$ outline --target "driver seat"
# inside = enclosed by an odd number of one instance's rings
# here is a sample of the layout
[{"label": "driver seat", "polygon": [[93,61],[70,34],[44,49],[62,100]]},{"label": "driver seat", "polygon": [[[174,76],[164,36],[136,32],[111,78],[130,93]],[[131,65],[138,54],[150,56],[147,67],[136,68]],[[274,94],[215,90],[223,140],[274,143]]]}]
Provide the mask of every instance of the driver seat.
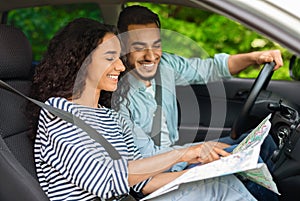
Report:
[{"label": "driver seat", "polygon": [[[20,97],[0,88],[0,174],[0,201],[20,200],[27,201],[40,201],[49,200],[41,188],[37,180],[35,169],[33,153],[33,141],[29,137],[31,130],[28,122],[24,113],[27,102]],[[22,31],[14,27],[3,24],[0,24],[0,79],[28,96],[31,85],[32,69],[32,53],[30,43]]]}]

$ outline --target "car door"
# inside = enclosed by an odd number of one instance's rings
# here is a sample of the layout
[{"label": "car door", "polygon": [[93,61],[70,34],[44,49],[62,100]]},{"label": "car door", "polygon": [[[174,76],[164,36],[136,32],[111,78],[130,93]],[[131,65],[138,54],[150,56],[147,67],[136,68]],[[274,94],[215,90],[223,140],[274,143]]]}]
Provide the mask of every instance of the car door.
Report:
[{"label": "car door", "polygon": [[[207,85],[177,86],[177,96],[179,112],[179,121],[180,143],[190,143],[188,142],[216,139],[222,136],[226,136],[230,135],[231,129],[234,123],[245,103],[255,79],[248,79],[235,78],[231,79],[228,79],[218,83],[211,83]],[[271,102],[283,100],[291,102],[299,107],[300,105],[300,94],[296,92],[299,91],[300,85],[300,81],[293,81],[271,80],[266,90],[267,92],[272,94],[272,98],[266,98],[263,94],[259,96],[251,112],[252,118],[252,122],[249,122],[249,127],[252,128],[263,118],[272,111],[268,106]]]},{"label": "car door", "polygon": [[[210,83],[206,85],[177,86],[177,96],[179,112],[179,120],[180,144],[189,142],[215,139],[224,136],[230,135],[231,129],[242,108],[249,94],[251,88],[255,80],[255,77],[246,78],[248,77],[240,78],[234,77],[231,79],[226,79],[220,82]],[[269,37],[281,42],[280,44],[289,48],[289,54],[299,54],[299,48],[294,46],[300,42],[299,35],[295,34],[291,36],[293,31],[289,32],[285,31],[290,28],[287,22],[285,30],[277,26],[281,23],[283,17],[276,19],[264,15],[265,11],[261,9],[255,12],[255,4],[260,5],[278,12],[278,16],[281,11],[275,10],[276,6],[266,4],[273,4],[269,2],[261,2],[257,1],[253,2],[253,10],[249,12],[245,9],[246,5],[239,1],[218,1],[200,2],[199,0],[199,5],[236,20],[252,28],[257,31],[262,32],[264,37]],[[267,106],[271,103],[282,100],[290,102],[299,108],[300,100],[300,94],[296,92],[299,91],[300,83],[289,79],[280,80],[276,78],[271,80],[266,90],[261,93],[251,111],[251,119],[249,122],[249,129],[253,128],[264,117],[269,113],[273,111]],[[289,57],[284,61],[285,65],[277,74],[284,72],[288,74]],[[286,11],[283,11],[286,18],[293,22],[289,15],[294,15]],[[286,54],[285,49],[281,54]],[[291,44],[294,40],[295,44]]]}]

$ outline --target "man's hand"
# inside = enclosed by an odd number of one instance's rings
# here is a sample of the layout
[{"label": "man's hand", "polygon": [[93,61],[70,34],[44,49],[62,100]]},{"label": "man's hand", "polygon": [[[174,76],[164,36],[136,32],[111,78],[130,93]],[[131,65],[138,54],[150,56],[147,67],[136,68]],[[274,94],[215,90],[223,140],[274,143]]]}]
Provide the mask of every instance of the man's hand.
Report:
[{"label": "man's hand", "polygon": [[283,66],[283,63],[281,53],[279,50],[269,50],[267,51],[257,52],[257,57],[256,62],[258,65],[262,65],[261,64],[274,61],[276,64],[274,68],[274,70],[276,70],[282,66]]},{"label": "man's hand", "polygon": [[199,158],[200,162],[205,163],[207,163],[220,159],[221,155],[223,157],[230,155],[231,154],[227,152],[222,149],[229,147],[230,145],[224,143],[214,142],[206,142],[204,143],[203,143],[201,148],[200,149]]},{"label": "man's hand", "polygon": [[228,61],[228,66],[229,70],[232,75],[236,74],[250,66],[255,65],[261,65],[261,64],[274,61],[276,64],[274,68],[274,70],[276,70],[282,66],[283,66],[283,63],[281,54],[280,50],[268,50],[264,51],[259,51],[247,53],[240,54],[230,55]]}]

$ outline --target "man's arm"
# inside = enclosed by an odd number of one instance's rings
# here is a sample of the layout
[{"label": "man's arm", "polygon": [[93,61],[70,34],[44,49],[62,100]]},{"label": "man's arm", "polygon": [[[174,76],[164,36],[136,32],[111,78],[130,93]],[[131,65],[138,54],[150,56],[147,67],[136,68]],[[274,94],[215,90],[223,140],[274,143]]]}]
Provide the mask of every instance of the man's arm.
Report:
[{"label": "man's arm", "polygon": [[261,64],[274,61],[277,65],[274,67],[274,71],[283,65],[283,63],[280,50],[269,50],[267,51],[262,51],[239,54],[229,56],[228,61],[228,66],[229,70],[232,75],[236,74],[243,70],[252,65],[261,65]]}]

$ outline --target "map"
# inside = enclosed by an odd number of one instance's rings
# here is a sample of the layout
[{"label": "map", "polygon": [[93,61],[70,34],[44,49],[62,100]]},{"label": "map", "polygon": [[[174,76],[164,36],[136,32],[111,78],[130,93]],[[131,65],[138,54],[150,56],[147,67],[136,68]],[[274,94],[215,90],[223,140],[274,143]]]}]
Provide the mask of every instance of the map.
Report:
[{"label": "map", "polygon": [[226,157],[222,157],[218,160],[202,165],[195,166],[179,177],[145,197],[141,200],[145,200],[153,198],[176,189],[181,185],[179,184],[205,179],[232,174],[239,174],[247,178],[252,181],[257,183],[279,194],[277,187],[265,163],[259,163],[259,156],[261,145],[268,134],[271,127],[270,119],[272,115],[268,115],[256,128],[252,130],[250,134],[233,150],[232,154]]}]

